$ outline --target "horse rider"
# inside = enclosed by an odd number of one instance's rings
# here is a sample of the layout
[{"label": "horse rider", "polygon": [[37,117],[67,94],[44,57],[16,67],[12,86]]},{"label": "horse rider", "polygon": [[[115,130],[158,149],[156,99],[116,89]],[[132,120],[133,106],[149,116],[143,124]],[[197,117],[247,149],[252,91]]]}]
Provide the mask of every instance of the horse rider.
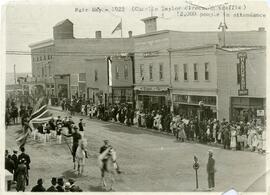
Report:
[{"label": "horse rider", "polygon": [[62,134],[66,137],[71,137],[73,138],[72,151],[73,160],[74,164],[74,169],[75,167],[75,161],[76,151],[78,147],[79,143],[79,139],[80,140],[82,139],[81,135],[78,131],[78,127],[76,126],[73,127],[74,131],[74,132],[68,135]]}]

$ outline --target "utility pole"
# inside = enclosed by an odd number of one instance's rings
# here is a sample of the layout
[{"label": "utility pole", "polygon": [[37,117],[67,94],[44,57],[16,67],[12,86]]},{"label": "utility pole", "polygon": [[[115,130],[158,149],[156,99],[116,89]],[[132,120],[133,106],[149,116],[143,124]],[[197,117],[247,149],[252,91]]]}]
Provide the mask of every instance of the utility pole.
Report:
[{"label": "utility pole", "polygon": [[223,37],[223,47],[227,46],[226,45],[226,29],[228,29],[227,25],[226,24],[226,20],[225,5],[228,3],[224,3],[226,4],[223,4],[223,23],[221,22],[218,28],[218,29],[222,29]]},{"label": "utility pole", "polygon": [[14,64],[14,82],[15,80],[14,84],[16,84],[17,83],[16,78],[16,64]]}]

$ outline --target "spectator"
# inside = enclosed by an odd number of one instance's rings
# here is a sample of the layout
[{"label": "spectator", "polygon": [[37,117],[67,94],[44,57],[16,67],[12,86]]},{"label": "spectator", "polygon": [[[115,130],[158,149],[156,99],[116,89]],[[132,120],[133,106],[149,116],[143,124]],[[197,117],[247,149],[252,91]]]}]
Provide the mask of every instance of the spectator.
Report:
[{"label": "spectator", "polygon": [[70,184],[70,192],[82,192],[82,191],[79,186],[76,186],[75,184],[75,180],[71,178],[71,179],[68,180]]},{"label": "spectator", "polygon": [[17,175],[17,186],[16,188],[17,192],[22,191],[24,192],[25,191],[25,187],[27,180],[28,175],[27,174],[27,167],[25,163],[26,163],[26,160],[23,158],[22,157],[19,161],[18,167],[16,171]]},{"label": "spectator", "polygon": [[7,149],[5,152],[5,169],[9,171],[9,172],[13,174],[15,167],[15,165],[12,159],[11,160],[11,155],[10,157],[9,153]]},{"label": "spectator", "polygon": [[21,153],[18,157],[18,161],[21,161],[19,160],[23,159],[25,160],[25,164],[27,168],[27,173],[26,184],[28,187],[29,181],[29,173],[31,160],[29,155],[25,153],[25,148],[23,147],[21,147]]},{"label": "spectator", "polygon": [[37,180],[37,185],[32,188],[31,192],[45,192],[46,190],[43,186],[43,181],[41,178]]},{"label": "spectator", "polygon": [[211,150],[209,150],[208,153],[209,156],[207,164],[207,168],[208,180],[208,184],[209,190],[214,190],[215,186],[215,171],[216,173],[215,165],[215,161],[213,157],[213,151]]},{"label": "spectator", "polygon": [[54,176],[51,180],[51,184],[52,184],[47,190],[47,192],[57,192],[58,190],[56,188],[57,180]]},{"label": "spectator", "polygon": [[57,184],[56,188],[58,192],[64,192],[64,183],[63,178],[58,178],[57,180]]},{"label": "spectator", "polygon": [[14,170],[13,177],[13,181],[16,181],[16,171],[18,167],[18,162],[17,151],[15,148],[13,151],[13,155],[11,157],[12,161],[13,159],[14,165]]}]

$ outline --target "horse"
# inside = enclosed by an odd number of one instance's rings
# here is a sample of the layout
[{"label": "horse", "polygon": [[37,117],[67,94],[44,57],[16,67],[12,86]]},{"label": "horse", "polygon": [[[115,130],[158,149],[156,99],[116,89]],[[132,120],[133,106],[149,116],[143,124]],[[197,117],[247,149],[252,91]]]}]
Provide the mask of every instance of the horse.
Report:
[{"label": "horse", "polygon": [[110,147],[103,152],[103,153],[99,155],[98,160],[99,167],[101,171],[101,185],[108,191],[112,191],[112,188],[115,181],[114,177],[115,173],[118,168],[118,166],[116,162],[116,153],[114,149]]},{"label": "horse", "polygon": [[[85,139],[81,139],[79,142],[78,147],[76,151],[75,158],[76,163],[77,161],[77,166],[78,176],[82,175],[84,171],[85,161],[85,160],[87,157],[87,153],[86,149],[87,145],[87,140]],[[74,165],[75,167],[75,164]]]}]

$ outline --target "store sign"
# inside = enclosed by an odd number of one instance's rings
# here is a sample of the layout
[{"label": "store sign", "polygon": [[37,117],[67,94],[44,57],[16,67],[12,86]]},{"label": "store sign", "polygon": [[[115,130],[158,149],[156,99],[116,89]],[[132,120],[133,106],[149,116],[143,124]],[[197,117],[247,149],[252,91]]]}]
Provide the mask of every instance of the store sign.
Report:
[{"label": "store sign", "polygon": [[154,52],[147,52],[143,53],[143,56],[146,57],[154,57],[159,55],[160,54],[156,51]]},{"label": "store sign", "polygon": [[257,116],[264,116],[264,110],[257,110]]},{"label": "store sign", "polygon": [[246,89],[246,65],[247,53],[245,52],[239,52],[237,55],[238,60],[239,58],[240,72],[240,89],[238,90],[238,94],[239,96],[248,95],[248,89]]},{"label": "store sign", "polygon": [[162,87],[144,87],[144,91],[166,91],[169,89]]}]

